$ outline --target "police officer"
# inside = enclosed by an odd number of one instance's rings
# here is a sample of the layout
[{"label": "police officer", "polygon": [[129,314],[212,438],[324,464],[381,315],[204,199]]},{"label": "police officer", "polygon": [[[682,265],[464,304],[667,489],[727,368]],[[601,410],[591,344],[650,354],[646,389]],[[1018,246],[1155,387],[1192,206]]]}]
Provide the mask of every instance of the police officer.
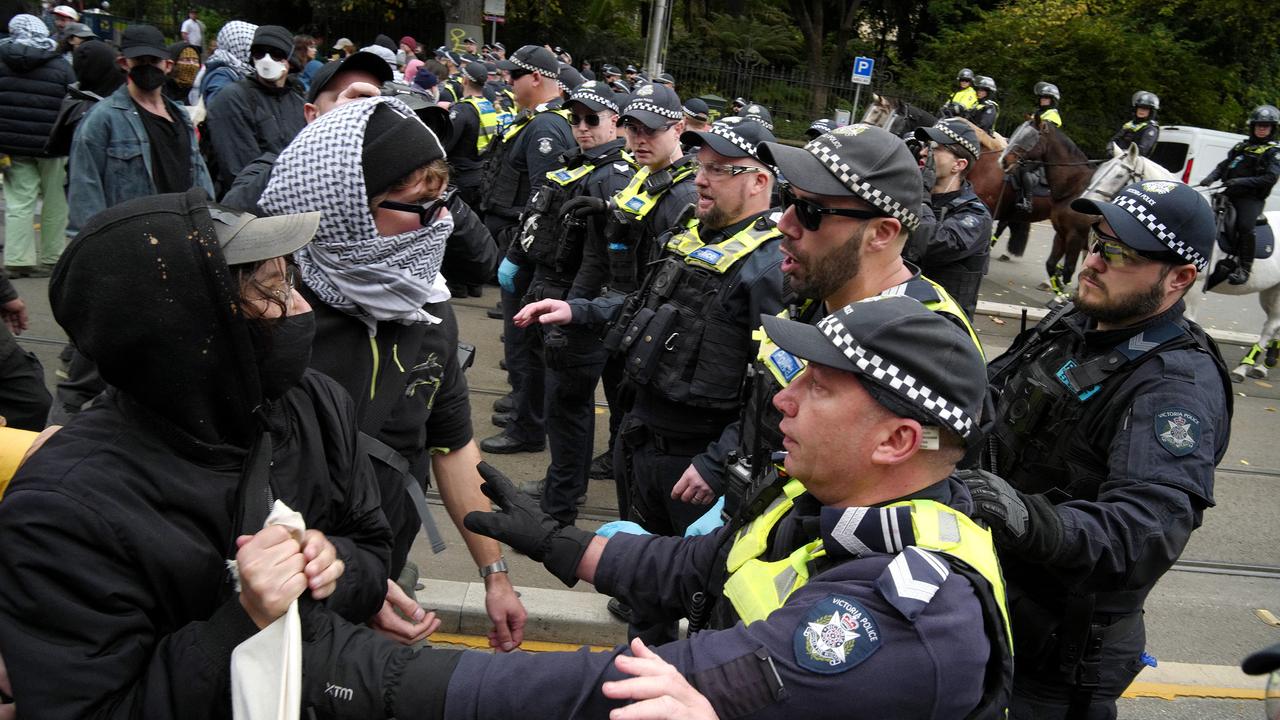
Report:
[{"label": "police officer", "polygon": [[[1224,192],[1235,209],[1236,215],[1233,235],[1238,263],[1228,277],[1230,284],[1241,285],[1248,281],[1255,252],[1255,224],[1272,189],[1280,176],[1280,144],[1277,140],[1277,126],[1280,121],[1280,110],[1270,105],[1262,105],[1255,109],[1249,116],[1249,136],[1235,146],[1210,174],[1200,181],[1200,185],[1206,186],[1220,179],[1224,182]],[[1214,277],[1220,273],[1215,270]]]},{"label": "police officer", "polygon": [[747,119],[753,120],[772,132],[774,128],[771,112],[762,105],[755,103],[748,103],[738,112],[738,116]]},{"label": "police officer", "polygon": [[511,118],[510,114],[500,113],[491,101],[485,98],[484,88],[489,73],[483,63],[473,61],[465,64],[461,71],[462,97],[449,108],[449,116],[454,128],[446,148],[453,172],[452,179],[464,201],[473,208],[480,207],[484,163],[482,157],[503,127]]},{"label": "police officer", "polygon": [[616,94],[629,95],[631,91],[631,86],[621,80],[621,72],[616,66],[605,64],[602,70],[604,76],[604,80]]},{"label": "police officer", "polygon": [[710,110],[705,101],[700,98],[689,98],[684,101],[682,108],[687,130],[691,132],[706,130],[710,124]]},{"label": "police officer", "polygon": [[[534,268],[526,302],[598,297],[608,279],[608,262],[587,260],[584,254],[596,259],[604,245],[605,203],[628,184],[634,170],[622,140],[617,137],[618,106],[615,94],[602,82],[588,82],[578,86],[566,104],[577,148],[562,155],[562,165],[547,174],[547,180],[534,194],[524,215],[518,243],[513,243],[509,256],[522,265]],[[541,509],[561,524],[573,524],[577,515],[576,498],[586,493],[594,430],[594,391],[607,359],[599,335],[581,326],[547,326],[532,329],[531,334],[540,341],[540,352],[545,365],[545,418],[551,457],[541,495]],[[605,383],[610,395],[615,386]]]},{"label": "police officer", "polygon": [[974,88],[975,74],[970,68],[962,68],[958,73],[956,79],[957,89],[939,111],[939,117],[963,117],[977,105],[978,99]]},{"label": "police officer", "polygon": [[835,123],[832,119],[823,118],[814,121],[805,132],[805,136],[807,140],[812,140],[822,135],[829,133],[835,129]]},{"label": "police officer", "polygon": [[[897,137],[877,127],[859,123],[837,129],[799,148],[769,142],[759,149],[761,160],[776,167],[788,182],[781,194],[784,212],[777,225],[782,234],[785,318],[816,324],[828,311],[879,294],[913,297],[967,331],[976,347],[981,347],[964,312],[941,286],[929,280],[901,256],[908,234],[919,227],[923,187],[917,160]],[[779,417],[770,400],[797,377],[804,365],[779,349],[761,329],[759,347],[749,373],[745,404],[737,420],[690,462],[672,492],[686,502],[710,495],[725,495],[724,518],[732,519],[756,491],[778,480],[771,454],[785,450],[777,428]]]},{"label": "police officer", "polygon": [[913,234],[903,255],[918,265],[923,274],[943,286],[964,310],[970,319],[974,318],[981,281],[988,269],[993,221],[989,211],[966,178],[981,152],[976,133],[971,125],[959,118],[944,118],[931,128],[918,128],[914,135],[925,144],[920,151],[921,164],[925,177],[933,179],[929,197],[923,207],[927,231]]},{"label": "police officer", "polygon": [[1158,140],[1159,134],[1159,127],[1155,117],[1159,107],[1159,98],[1153,93],[1146,91],[1137,91],[1132,98],[1133,118],[1122,125],[1109,142],[1121,151],[1125,151],[1133,144],[1137,144],[1140,156],[1149,157]]},{"label": "police officer", "polygon": [[[550,50],[540,46],[525,45],[497,65],[509,73],[520,113],[499,136],[486,162],[483,203],[485,221],[505,257],[519,228],[518,222],[532,191],[545,182],[547,173],[559,166],[558,156],[576,145],[562,103],[558,82],[559,64]],[[506,256],[497,273],[502,290],[504,350],[514,403],[515,419],[498,434],[480,442],[482,451],[489,453],[537,452],[545,448],[545,433],[542,422],[543,406],[543,371],[536,357],[537,340],[511,323],[532,278],[532,268],[522,268]]]},{"label": "police officer", "polygon": [[[787,718],[1004,717],[1011,660],[1003,588],[990,535],[962,514],[970,505],[964,485],[948,477],[957,459],[981,437],[976,425],[983,401],[983,361],[966,332],[909,297],[887,297],[846,306],[815,326],[767,316],[761,319],[784,353],[809,361],[808,369],[773,401],[783,416],[788,482],[759,505],[739,533],[727,528],[709,536],[678,539],[620,533],[608,539],[571,527],[559,529],[503,476],[485,465],[487,493],[502,510],[468,515],[466,525],[528,554],[569,585],[583,579],[649,613],[681,614],[699,606],[709,610],[711,629],[655,650],[694,682],[720,717]],[[481,719],[513,716],[604,718],[616,703],[601,695],[601,682],[621,677],[614,667],[614,653],[554,653],[502,656],[467,651],[456,660],[444,691],[451,714]]]},{"label": "police officer", "polygon": [[639,70],[633,64],[628,64],[624,71],[624,76],[625,80],[633,89],[637,87],[641,77]]},{"label": "police officer", "polygon": [[966,115],[968,119],[985,132],[991,135],[994,131],[994,124],[998,116],[999,106],[994,97],[997,91],[996,83],[990,76],[977,76],[975,90],[977,101],[973,108]]},{"label": "police officer", "polygon": [[749,101],[740,96],[733,99],[731,106],[731,110],[732,114],[737,115],[741,112],[741,110],[749,104]]},{"label": "police officer", "polygon": [[509,116],[503,119],[503,126],[508,125],[518,109],[516,105],[514,91],[510,85],[504,80],[502,72],[497,66],[496,62],[486,62],[487,78],[484,89],[485,97],[495,104],[496,108]]},{"label": "police officer", "polygon": [[[779,234],[769,214],[773,175],[756,154],[756,145],[774,137],[755,121],[727,117],[684,141],[699,145],[695,217],[661,236],[662,262],[653,266],[640,289],[624,300],[614,297],[568,303],[549,301],[528,306],[520,315],[519,322],[612,324],[604,345],[622,356],[636,395],[620,426],[620,446],[615,455],[615,476],[629,491],[628,518],[655,534],[682,534],[714,499],[708,492],[687,503],[672,495],[673,485],[692,457],[718,436],[738,414],[740,384],[751,355],[751,331],[760,312],[775,313],[782,309]],[[624,117],[635,117],[636,97]],[[667,90],[659,84],[646,87]]]},{"label": "police officer", "polygon": [[[1060,128],[1063,124],[1058,108],[1060,94],[1056,85],[1045,82],[1037,82],[1033,89],[1037,99],[1037,106],[1030,118],[1033,123],[1047,122],[1052,123]],[[1034,188],[1036,184],[1034,173],[1038,163],[1020,163],[1017,168],[1015,185],[1019,195],[1016,207],[1021,212],[1028,213],[1032,211]]]},{"label": "police officer", "polygon": [[1115,700],[1137,674],[1145,642],[1142,609],[1147,594],[1178,557],[1213,500],[1214,469],[1228,446],[1232,405],[1228,373],[1213,341],[1185,315],[1182,297],[1205,269],[1214,241],[1215,222],[1209,206],[1192,188],[1177,182],[1147,181],[1123,188],[1109,204],[1077,198],[1071,209],[1098,217],[1075,299],[1055,310],[988,367],[996,410],[982,457],[984,472],[967,476],[978,507],[974,515],[992,526],[1010,590],[1010,605],[1018,661],[1011,718],[1116,718]]}]

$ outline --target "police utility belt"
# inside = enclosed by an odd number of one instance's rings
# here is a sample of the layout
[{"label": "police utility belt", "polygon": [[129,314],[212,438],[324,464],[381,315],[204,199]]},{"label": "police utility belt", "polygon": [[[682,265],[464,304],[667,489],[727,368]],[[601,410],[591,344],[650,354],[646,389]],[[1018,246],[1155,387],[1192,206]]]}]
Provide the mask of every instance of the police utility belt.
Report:
[{"label": "police utility belt", "polygon": [[605,349],[623,354],[625,371],[633,381],[670,401],[710,410],[736,410],[739,406],[742,379],[750,360],[751,344],[749,337],[719,306],[721,297],[741,269],[740,261],[766,242],[782,236],[773,223],[763,216],[720,243],[706,244],[700,239],[697,221],[689,222],[684,229],[670,236],[665,246],[667,254],[648,275],[642,288],[628,297],[619,316],[604,338]]},{"label": "police utility belt", "polygon": [[696,174],[697,166],[692,156],[687,156],[654,174],[647,166],[639,168],[627,186],[613,196],[609,201],[605,232],[608,243],[608,259],[610,271],[610,288],[622,292],[630,292],[636,289],[639,276],[638,266],[649,259],[640,250],[645,233],[645,219],[656,207],[672,186]]}]

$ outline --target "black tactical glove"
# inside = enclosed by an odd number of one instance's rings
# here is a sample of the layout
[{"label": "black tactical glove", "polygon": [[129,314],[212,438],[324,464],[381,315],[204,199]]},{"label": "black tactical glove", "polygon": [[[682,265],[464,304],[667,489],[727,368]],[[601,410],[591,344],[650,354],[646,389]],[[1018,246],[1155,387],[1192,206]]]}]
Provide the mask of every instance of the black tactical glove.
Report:
[{"label": "black tactical glove", "polygon": [[464,519],[464,525],[470,531],[491,537],[507,544],[517,551],[543,564],[554,575],[568,586],[576,585],[576,569],[594,535],[572,525],[563,526],[543,512],[536,501],[519,491],[505,475],[485,462],[479,462],[477,469],[485,481],[480,489],[500,508],[500,512],[471,511]]},{"label": "black tactical glove", "polygon": [[1044,496],[1021,493],[1000,477],[984,470],[970,469],[957,471],[954,476],[966,484],[974,502],[973,519],[985,522],[991,529],[997,545],[1002,548],[1013,550],[1024,557],[1047,560],[1052,557],[1060,545],[1063,533],[1061,520],[1052,505]]},{"label": "black tactical glove", "polygon": [[580,218],[592,215],[603,214],[606,209],[606,203],[604,199],[588,196],[581,196],[565,202],[561,209],[561,215],[571,215],[576,218]]}]

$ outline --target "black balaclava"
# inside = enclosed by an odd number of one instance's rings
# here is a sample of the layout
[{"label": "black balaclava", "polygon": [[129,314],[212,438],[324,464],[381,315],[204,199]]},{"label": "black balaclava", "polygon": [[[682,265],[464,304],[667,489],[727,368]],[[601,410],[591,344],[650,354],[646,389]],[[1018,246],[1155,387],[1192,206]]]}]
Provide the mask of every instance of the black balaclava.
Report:
[{"label": "black balaclava", "polygon": [[73,54],[73,69],[81,90],[91,92],[103,97],[110,95],[125,82],[125,74],[116,63],[117,52],[115,48],[107,43],[98,41],[88,41],[77,47]]}]

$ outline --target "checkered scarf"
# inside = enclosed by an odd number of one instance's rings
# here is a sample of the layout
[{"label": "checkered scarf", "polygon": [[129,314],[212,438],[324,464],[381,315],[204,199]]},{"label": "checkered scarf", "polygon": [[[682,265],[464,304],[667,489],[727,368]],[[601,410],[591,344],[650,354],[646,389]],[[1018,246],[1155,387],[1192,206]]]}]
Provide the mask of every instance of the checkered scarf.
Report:
[{"label": "checkered scarf", "polygon": [[251,73],[250,52],[253,37],[258,26],[243,21],[235,20],[227,23],[218,31],[217,40],[218,46],[209,57],[206,64],[220,63],[231,68],[242,77],[246,77]]},{"label": "checkered scarf", "polygon": [[48,28],[40,18],[29,14],[17,14],[9,22],[8,27],[11,41],[17,44],[24,45],[43,50],[55,50],[58,45],[49,35]]},{"label": "checkered scarf", "polygon": [[362,163],[361,142],[370,117],[381,103],[416,121],[416,116],[402,101],[391,97],[378,97],[347,103],[329,112],[305,128],[278,157],[259,205],[272,215],[322,211],[320,225],[311,243],[294,254],[303,281],[323,302],[365,322],[373,335],[379,321],[393,321],[405,324],[440,321],[422,309],[425,304],[441,300],[438,279],[446,242],[455,225],[450,214],[426,227],[393,236],[379,236],[369,208]]}]

